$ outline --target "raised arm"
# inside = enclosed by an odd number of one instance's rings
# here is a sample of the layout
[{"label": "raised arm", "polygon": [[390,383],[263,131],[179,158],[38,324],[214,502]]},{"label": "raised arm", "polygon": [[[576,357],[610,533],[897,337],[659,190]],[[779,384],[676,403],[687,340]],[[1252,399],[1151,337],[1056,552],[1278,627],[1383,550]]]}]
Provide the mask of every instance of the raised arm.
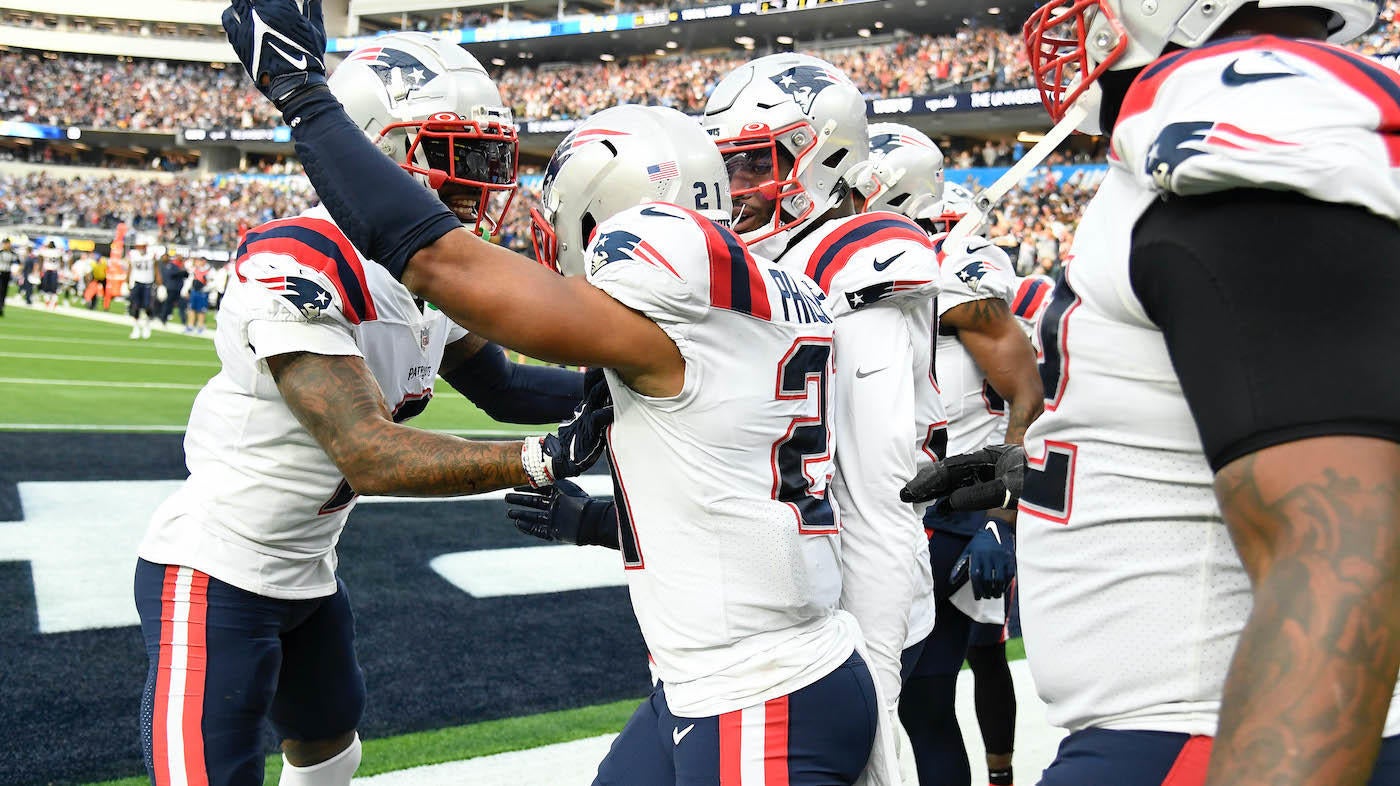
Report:
[{"label": "raised arm", "polygon": [[[282,112],[292,131],[301,163],[326,208],[349,239],[366,256],[385,267],[416,294],[439,307],[458,324],[490,340],[547,361],[614,368],[639,392],[657,396],[675,395],[683,384],[684,364],[678,349],[661,328],[580,279],[565,279],[523,257],[470,234],[442,202],[378,150],[352,122],[326,86],[323,63],[325,43],[320,0],[234,0],[222,19],[231,44],[256,85]],[[295,60],[275,54],[290,48]],[[277,48],[266,44],[266,36],[276,36]]]},{"label": "raised arm", "polygon": [[497,421],[524,424],[560,422],[569,419],[584,395],[583,373],[560,368],[511,362],[501,347],[472,333],[446,346],[439,375],[472,402]]}]

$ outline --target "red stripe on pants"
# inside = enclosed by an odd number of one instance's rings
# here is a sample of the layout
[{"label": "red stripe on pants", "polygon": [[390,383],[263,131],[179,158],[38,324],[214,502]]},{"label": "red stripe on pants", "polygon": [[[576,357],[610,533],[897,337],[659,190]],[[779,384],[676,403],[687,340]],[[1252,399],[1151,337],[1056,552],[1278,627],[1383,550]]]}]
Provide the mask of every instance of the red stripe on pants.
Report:
[{"label": "red stripe on pants", "polygon": [[1190,738],[1185,744],[1161,786],[1201,786],[1205,782],[1213,741],[1213,737],[1196,735]]},{"label": "red stripe on pants", "polygon": [[768,701],[765,706],[764,757],[764,786],[788,786],[789,697],[785,695],[776,699]]},{"label": "red stripe on pants", "polygon": [[742,711],[733,711],[719,716],[720,786],[741,786],[742,779],[741,756],[742,722]]}]

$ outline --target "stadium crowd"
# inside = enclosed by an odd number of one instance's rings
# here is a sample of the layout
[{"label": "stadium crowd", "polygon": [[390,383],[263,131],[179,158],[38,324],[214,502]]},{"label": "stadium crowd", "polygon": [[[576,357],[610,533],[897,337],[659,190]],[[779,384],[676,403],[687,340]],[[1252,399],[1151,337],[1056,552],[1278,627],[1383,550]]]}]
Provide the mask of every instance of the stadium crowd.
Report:
[{"label": "stadium crowd", "polygon": [[142,180],[116,176],[65,177],[47,172],[0,176],[0,220],[7,224],[37,224],[49,227],[113,229],[122,222],[134,230],[156,233],[162,242],[206,248],[233,248],[241,231],[273,218],[298,212],[314,201],[314,193],[303,176],[267,179],[208,176]]},{"label": "stadium crowd", "polygon": [[[71,125],[153,131],[173,131],[182,127],[271,127],[281,122],[275,111],[249,88],[236,70],[202,64],[79,55],[54,56],[37,52],[0,51],[0,118],[60,126]],[[619,102],[658,104],[698,113],[719,77],[756,52],[740,50],[702,55],[684,54],[639,58],[626,62],[555,63],[494,68],[492,75],[520,119],[580,118]],[[1028,66],[1018,34],[990,27],[966,28],[953,35],[895,37],[864,45],[812,51],[845,71],[869,98],[1017,87],[1031,84]],[[1353,45],[1369,55],[1400,50],[1400,29],[1394,24],[1395,2],[1388,4],[1377,29]]]}]

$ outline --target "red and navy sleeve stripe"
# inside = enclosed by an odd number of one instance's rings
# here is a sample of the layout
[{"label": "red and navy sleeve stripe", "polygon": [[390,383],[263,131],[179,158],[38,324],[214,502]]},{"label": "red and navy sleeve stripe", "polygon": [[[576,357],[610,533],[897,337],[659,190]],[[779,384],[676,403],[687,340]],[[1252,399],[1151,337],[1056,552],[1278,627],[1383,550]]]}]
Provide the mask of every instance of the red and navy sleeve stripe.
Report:
[{"label": "red and navy sleeve stripe", "polygon": [[247,233],[237,252],[239,261],[255,253],[276,253],[291,256],[304,266],[320,271],[328,277],[339,293],[345,316],[353,324],[378,319],[363,268],[353,247],[335,225],[325,220],[301,217],[267,223]]},{"label": "red and navy sleeve stripe", "polygon": [[822,241],[811,257],[805,272],[829,295],[833,279],[857,252],[873,244],[891,240],[911,240],[932,249],[932,244],[926,233],[911,220],[895,214],[878,212],[863,215],[847,222]]},{"label": "red and navy sleeve stripe", "polygon": [[1045,281],[1041,279],[1027,279],[1020,287],[1012,306],[1013,315],[1025,319],[1030,319],[1036,314],[1051,290],[1051,286]]},{"label": "red and navy sleeve stripe", "polygon": [[771,320],[771,311],[767,287],[754,259],[740,239],[729,229],[692,211],[687,211],[705,234],[710,274],[710,301],[712,306],[753,316],[760,319]]}]

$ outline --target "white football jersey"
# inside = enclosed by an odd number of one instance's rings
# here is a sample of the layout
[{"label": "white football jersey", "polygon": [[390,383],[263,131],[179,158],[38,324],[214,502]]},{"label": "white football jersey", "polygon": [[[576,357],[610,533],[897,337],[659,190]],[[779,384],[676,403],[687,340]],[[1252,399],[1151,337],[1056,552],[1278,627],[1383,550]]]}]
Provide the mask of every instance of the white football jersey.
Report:
[{"label": "white football jersey", "polygon": [[41,270],[44,272],[59,272],[61,265],[63,252],[56,248],[49,248],[45,247],[37,251],[41,261]]},{"label": "white football jersey", "polygon": [[924,639],[933,627],[933,584],[927,542],[918,511],[899,500],[900,488],[924,466],[941,456],[946,418],[932,376],[932,327],[935,323],[934,300],[940,289],[939,265],[930,239],[914,221],[896,213],[872,212],[822,223],[777,260],[785,268],[804,271],[827,293],[827,306],[836,319],[837,430],[841,443],[832,490],[842,513],[843,587],[841,605],[859,620],[872,658],[870,665],[890,702],[898,697],[900,656],[904,647]]},{"label": "white football jersey", "polygon": [[684,387],[677,396],[661,399],[640,395],[607,371],[616,411],[608,442],[616,483],[621,548],[634,609],[672,713],[702,718],[741,709],[806,687],[838,667],[855,648],[859,633],[853,619],[836,609],[841,583],[837,514],[826,494],[832,470],[832,322],[814,282],[751,257],[734,233],[690,211],[666,203],[634,207],[602,223],[586,250],[590,283],[656,322],[674,340],[686,362]]},{"label": "white football jersey", "polygon": [[[1249,186],[1298,191],[1321,201],[1361,204],[1384,216],[1400,219],[1400,148],[1376,131],[1383,117],[1393,117],[1400,78],[1362,56],[1325,44],[1259,37],[1230,40],[1169,56],[1146,69],[1127,96],[1114,137],[1110,171],[1079,223],[1073,256],[1041,320],[1038,345],[1047,400],[1045,412],[1030,428],[1025,442],[1030,464],[1020,505],[1018,552],[1022,620],[1032,673],[1052,723],[1075,730],[1090,726],[1214,735],[1224,679],[1251,604],[1250,584],[1220,515],[1212,487],[1213,476],[1159,329],[1149,320],[1130,283],[1131,231],[1148,207],[1164,193],[1202,194]],[[1400,734],[1400,716],[1393,701],[1385,734]]]},{"label": "white football jersey", "polygon": [[128,281],[133,284],[140,283],[152,284],[155,280],[155,269],[156,261],[154,255],[147,250],[139,251],[133,249],[129,254],[129,262]]},{"label": "white football jersey", "polygon": [[[937,377],[947,418],[948,455],[958,455],[974,451],[989,444],[999,444],[1005,436],[1007,417],[1006,403],[985,378],[985,374],[951,329],[939,328],[935,354]],[[1005,251],[981,238],[970,237],[966,250],[960,250],[955,260],[943,266],[943,289],[938,301],[939,316],[965,303],[994,298],[1003,300],[1010,306],[1015,296],[1017,284],[1012,265]],[[941,246],[943,238],[938,236],[934,241]]]},{"label": "white football jersey", "polygon": [[269,222],[248,233],[233,263],[234,273],[222,303],[214,344],[223,367],[196,396],[184,444],[190,477],[155,513],[139,554],[150,562],[187,565],[247,591],[270,597],[296,599],[335,593],[336,543],[357,497],[332,461],[284,402],[264,359],[289,352],[363,357],[397,422],[419,414],[428,403],[445,345],[467,334],[434,308],[421,308],[411,293],[379,266],[363,259],[320,206],[293,218]]}]

